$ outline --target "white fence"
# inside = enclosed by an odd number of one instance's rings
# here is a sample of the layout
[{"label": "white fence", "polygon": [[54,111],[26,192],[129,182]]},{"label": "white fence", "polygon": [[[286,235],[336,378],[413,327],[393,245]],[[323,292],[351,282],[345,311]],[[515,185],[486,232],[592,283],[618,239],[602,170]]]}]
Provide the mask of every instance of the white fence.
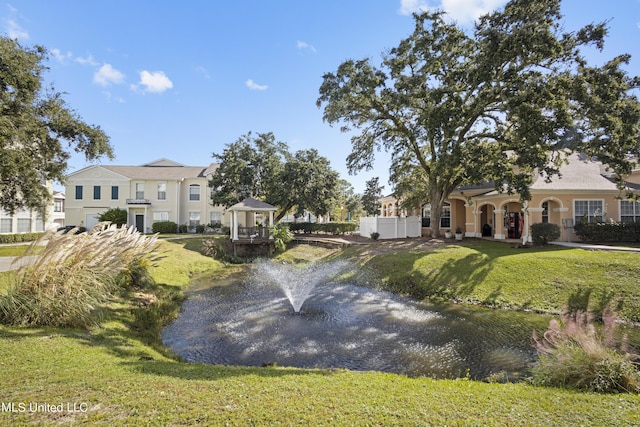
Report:
[{"label": "white fence", "polygon": [[421,237],[421,217],[417,216],[405,217],[397,217],[360,217],[360,235],[366,237],[370,237],[371,233],[375,232],[379,233],[379,239],[387,239],[413,237]]}]

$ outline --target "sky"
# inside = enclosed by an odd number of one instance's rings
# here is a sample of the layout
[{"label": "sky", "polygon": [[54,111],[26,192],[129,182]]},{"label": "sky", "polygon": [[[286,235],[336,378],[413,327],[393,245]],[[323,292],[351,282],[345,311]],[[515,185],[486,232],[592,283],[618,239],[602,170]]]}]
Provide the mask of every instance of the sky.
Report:
[{"label": "sky", "polygon": [[[141,165],[164,157],[189,166],[206,166],[213,162],[212,153],[219,153],[230,143],[249,132],[258,133],[273,132],[277,140],[288,143],[291,151],[314,148],[361,194],[368,179],[378,176],[386,187],[384,193],[392,192],[388,180],[389,155],[377,153],[374,169],[349,176],[345,160],[351,150],[350,136],[322,121],[322,111],[316,105],[323,74],[335,71],[344,60],[370,58],[375,65],[380,64],[381,54],[412,34],[413,24],[412,12],[428,9],[444,9],[458,24],[469,27],[478,16],[504,6],[506,0],[228,0],[224,1],[130,0],[93,1],[79,0],[18,0],[0,5],[0,31],[25,46],[42,45],[50,51],[45,82],[64,94],[65,101],[86,123],[98,125],[109,135],[116,159],[101,159],[102,164]],[[640,0],[562,0],[563,28],[570,32],[592,22],[608,21],[610,31],[603,53],[587,52],[588,60],[595,66],[624,52],[633,55],[627,70],[631,75],[640,75]],[[89,165],[82,155],[74,153],[69,163],[69,173]]]}]

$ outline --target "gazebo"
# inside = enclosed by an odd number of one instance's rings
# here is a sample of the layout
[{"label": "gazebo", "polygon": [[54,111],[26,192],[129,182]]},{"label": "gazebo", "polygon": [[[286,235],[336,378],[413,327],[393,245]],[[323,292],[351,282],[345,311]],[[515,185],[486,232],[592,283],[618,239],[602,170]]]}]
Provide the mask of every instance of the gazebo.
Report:
[{"label": "gazebo", "polygon": [[[227,209],[231,213],[230,238],[233,242],[249,243],[269,241],[273,239],[269,231],[269,227],[264,224],[264,216],[268,211],[269,217],[268,224],[273,226],[274,214],[277,208],[269,204],[253,198],[247,198]],[[262,216],[262,224],[257,226],[257,219]]]}]

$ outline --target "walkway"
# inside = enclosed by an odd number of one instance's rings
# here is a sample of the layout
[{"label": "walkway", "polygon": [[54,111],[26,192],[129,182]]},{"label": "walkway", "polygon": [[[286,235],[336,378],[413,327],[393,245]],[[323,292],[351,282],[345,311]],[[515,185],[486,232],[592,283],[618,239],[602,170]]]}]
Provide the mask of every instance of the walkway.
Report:
[{"label": "walkway", "polygon": [[605,245],[600,245],[580,243],[570,242],[565,242],[555,241],[549,243],[552,244],[567,247],[575,248],[579,248],[587,250],[615,251],[638,252],[640,253],[640,247],[611,246]]},{"label": "walkway", "polygon": [[0,272],[4,271],[15,270],[23,266],[29,265],[33,263],[37,257],[37,255],[33,256],[26,257],[18,262],[13,262],[20,257],[0,257]]}]

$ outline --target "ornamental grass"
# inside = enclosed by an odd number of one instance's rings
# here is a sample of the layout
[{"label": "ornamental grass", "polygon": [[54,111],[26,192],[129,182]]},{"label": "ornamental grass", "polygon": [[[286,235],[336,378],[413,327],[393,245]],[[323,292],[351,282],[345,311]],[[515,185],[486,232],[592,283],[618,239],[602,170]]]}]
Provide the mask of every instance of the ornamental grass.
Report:
[{"label": "ornamental grass", "polygon": [[156,236],[147,237],[137,231],[133,227],[127,228],[108,223],[100,223],[89,232],[75,234],[73,230],[65,234],[58,232],[45,233],[24,255],[29,257],[37,245],[47,243],[33,264],[19,270],[12,285],[5,296],[0,299],[0,321],[6,324],[35,326],[82,327],[86,328],[99,322],[100,318],[100,310],[114,295],[122,285],[121,274],[129,266],[138,264],[144,259],[152,254],[156,244]]}]

